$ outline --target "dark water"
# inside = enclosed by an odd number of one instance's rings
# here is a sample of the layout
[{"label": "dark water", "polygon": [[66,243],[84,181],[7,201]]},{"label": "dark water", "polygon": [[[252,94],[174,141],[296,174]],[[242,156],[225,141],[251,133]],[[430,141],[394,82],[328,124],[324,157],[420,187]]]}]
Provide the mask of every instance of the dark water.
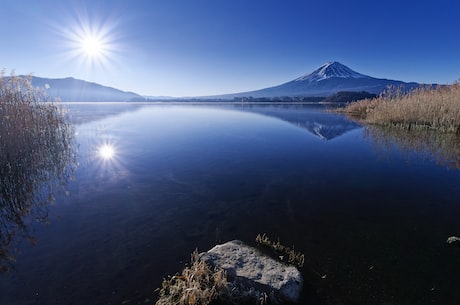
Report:
[{"label": "dark water", "polygon": [[[460,172],[458,168],[458,142],[452,139],[442,151],[453,151],[441,162],[434,151],[405,147],[389,136],[365,129],[341,116],[323,112],[321,107],[303,106],[199,106],[119,105],[69,105],[77,126],[78,158],[80,164],[75,174],[75,180],[67,185],[68,195],[58,195],[54,204],[48,207],[48,225],[31,221],[29,230],[37,240],[36,246],[24,241],[19,246],[20,251],[10,271],[0,275],[0,304],[154,304],[154,290],[160,286],[162,278],[181,270],[195,247],[204,252],[217,243],[237,238],[254,245],[257,233],[264,233],[305,253],[303,302],[311,304],[460,304],[460,248],[445,243],[449,236],[460,235]],[[115,151],[112,159],[102,159],[97,150],[103,145],[111,145]]]}]

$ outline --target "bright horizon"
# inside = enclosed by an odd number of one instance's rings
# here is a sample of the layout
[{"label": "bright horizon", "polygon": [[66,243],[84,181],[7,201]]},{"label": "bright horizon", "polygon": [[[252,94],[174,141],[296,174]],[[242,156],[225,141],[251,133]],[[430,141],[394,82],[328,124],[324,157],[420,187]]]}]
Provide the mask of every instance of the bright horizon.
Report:
[{"label": "bright horizon", "polygon": [[337,61],[360,73],[375,77],[422,83],[451,83],[460,78],[460,44],[459,37],[460,21],[457,16],[460,6],[455,2],[424,1],[416,4],[393,1],[379,3],[364,1],[281,1],[277,0],[231,1],[201,0],[191,1],[167,0],[109,1],[3,0],[2,5],[2,18],[0,24],[3,30],[3,42],[0,50],[1,66],[8,75],[13,69],[16,74],[32,74],[39,77],[56,78],[72,77],[148,96],[201,96],[251,91],[281,84],[311,72],[326,62]]}]

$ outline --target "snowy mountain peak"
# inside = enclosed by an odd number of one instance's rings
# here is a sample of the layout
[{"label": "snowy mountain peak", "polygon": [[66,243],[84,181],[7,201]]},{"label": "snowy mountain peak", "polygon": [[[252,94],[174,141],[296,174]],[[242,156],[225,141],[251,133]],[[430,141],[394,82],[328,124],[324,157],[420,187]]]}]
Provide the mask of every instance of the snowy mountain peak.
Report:
[{"label": "snowy mountain peak", "polygon": [[354,71],[346,66],[340,63],[335,61],[331,61],[323,65],[311,73],[307,75],[302,76],[294,80],[297,81],[308,81],[312,82],[319,81],[331,78],[351,78],[356,79],[365,78],[369,78],[369,76],[364,75]]}]

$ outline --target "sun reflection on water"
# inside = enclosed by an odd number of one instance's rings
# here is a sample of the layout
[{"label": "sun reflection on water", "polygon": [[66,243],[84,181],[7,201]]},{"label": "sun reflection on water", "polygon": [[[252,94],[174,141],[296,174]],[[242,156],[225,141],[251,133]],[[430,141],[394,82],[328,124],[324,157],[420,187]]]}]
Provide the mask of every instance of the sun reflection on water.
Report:
[{"label": "sun reflection on water", "polygon": [[104,179],[104,181],[115,181],[127,178],[129,174],[126,168],[125,163],[124,152],[122,148],[118,146],[116,142],[110,140],[107,140],[94,144],[90,158],[92,161],[92,166],[95,171],[94,174],[99,179]]},{"label": "sun reflection on water", "polygon": [[103,144],[103,145],[99,147],[98,152],[99,157],[100,157],[104,160],[110,160],[114,158],[115,154],[115,150],[113,146],[114,145],[107,144]]}]

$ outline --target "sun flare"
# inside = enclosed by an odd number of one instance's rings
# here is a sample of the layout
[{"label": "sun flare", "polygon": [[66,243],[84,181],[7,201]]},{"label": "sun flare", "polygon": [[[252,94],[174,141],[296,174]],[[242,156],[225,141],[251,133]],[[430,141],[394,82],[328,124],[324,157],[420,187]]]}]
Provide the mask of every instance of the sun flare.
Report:
[{"label": "sun flare", "polygon": [[104,51],[104,44],[102,40],[95,37],[87,36],[89,37],[84,37],[81,42],[81,49],[83,53],[87,55],[92,57],[95,56],[100,56]]},{"label": "sun flare", "polygon": [[63,39],[63,43],[67,50],[65,54],[68,60],[77,62],[79,67],[87,71],[92,71],[93,68],[110,68],[110,65],[117,61],[117,53],[120,47],[117,42],[117,33],[115,25],[117,23],[105,22],[105,23],[94,21],[92,23],[85,19],[72,22],[64,29],[60,30]]},{"label": "sun flare", "polygon": [[106,144],[106,145],[101,146],[98,151],[99,156],[103,159],[105,160],[109,160],[113,158],[115,154],[115,150],[114,150],[113,146],[109,145]]}]

